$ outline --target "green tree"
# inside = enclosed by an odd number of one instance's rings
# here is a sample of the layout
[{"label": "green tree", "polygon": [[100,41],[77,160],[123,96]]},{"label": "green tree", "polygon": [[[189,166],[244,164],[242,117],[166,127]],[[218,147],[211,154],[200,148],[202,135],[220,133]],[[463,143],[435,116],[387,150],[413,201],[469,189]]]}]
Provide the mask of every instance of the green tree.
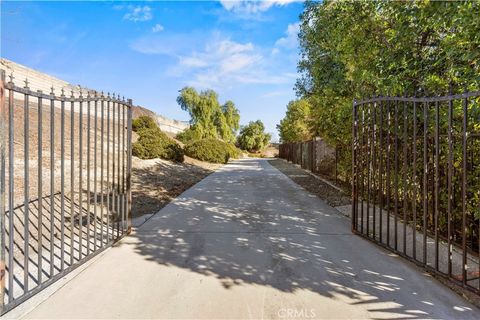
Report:
[{"label": "green tree", "polygon": [[215,122],[218,115],[221,111],[217,93],[212,90],[203,91],[199,93],[193,88],[189,87],[185,87],[180,92],[180,94],[177,98],[177,103],[181,106],[182,110],[187,111],[191,117],[190,122],[191,127],[189,135],[193,140],[213,137],[217,138],[217,128]]},{"label": "green tree", "polygon": [[217,138],[229,142],[234,142],[239,126],[240,115],[233,102],[227,101],[224,105],[220,105],[218,98],[218,94],[212,90],[208,90],[197,92],[193,87],[184,87],[177,98],[177,102],[183,110],[188,112],[190,116],[190,128],[178,135],[178,138],[185,142],[209,138]]},{"label": "green tree", "polygon": [[271,138],[271,134],[265,133],[265,128],[263,123],[259,120],[249,122],[248,125],[241,127],[237,142],[240,148],[247,151],[254,152],[259,151],[266,147],[269,143]]},{"label": "green tree", "polygon": [[240,123],[240,115],[238,110],[232,101],[227,101],[222,107],[222,111],[218,118],[217,128],[219,128],[219,135],[223,140],[231,143],[235,142],[236,135],[238,131],[240,126],[239,121]]},{"label": "green tree", "polygon": [[281,142],[289,142],[306,141],[312,139],[312,131],[310,130],[311,122],[311,106],[309,102],[304,99],[299,99],[301,100],[290,101],[287,106],[287,110],[285,118],[281,120],[280,124],[276,126],[279,131],[280,137]]}]

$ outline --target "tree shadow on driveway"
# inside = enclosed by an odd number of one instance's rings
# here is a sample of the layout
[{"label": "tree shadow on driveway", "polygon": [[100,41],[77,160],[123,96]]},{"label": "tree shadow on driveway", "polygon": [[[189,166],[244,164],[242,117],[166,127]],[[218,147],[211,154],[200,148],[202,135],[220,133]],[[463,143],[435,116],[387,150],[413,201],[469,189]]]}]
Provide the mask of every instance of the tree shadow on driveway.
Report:
[{"label": "tree shadow on driveway", "polygon": [[351,233],[349,220],[314,196],[306,192],[263,160],[249,159],[235,162],[223,168],[180,196],[154,216],[134,234],[135,251],[146,259],[167,266],[175,266],[218,279],[226,290],[248,284],[266,286],[288,293],[305,290],[351,305],[357,305],[375,318],[391,317],[406,318],[476,318],[478,310],[409,263]]}]

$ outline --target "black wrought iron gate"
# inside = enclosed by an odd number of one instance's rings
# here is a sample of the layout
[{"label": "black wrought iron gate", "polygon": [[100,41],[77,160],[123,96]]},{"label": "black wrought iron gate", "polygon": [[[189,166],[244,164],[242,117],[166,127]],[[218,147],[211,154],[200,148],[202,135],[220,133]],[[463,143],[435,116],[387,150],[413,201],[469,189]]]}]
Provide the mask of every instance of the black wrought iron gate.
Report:
[{"label": "black wrought iron gate", "polygon": [[7,83],[3,70],[1,75],[0,132],[0,314],[4,313],[44,288],[112,244],[130,231],[131,207],[131,131],[132,101],[123,99],[118,96],[80,89],[69,92],[52,88],[48,93],[31,90],[27,79],[24,87],[16,86],[11,76]]},{"label": "black wrought iron gate", "polygon": [[377,97],[353,103],[353,188],[352,231],[376,242],[426,268],[480,294],[479,234],[480,214],[480,91],[439,97]]}]

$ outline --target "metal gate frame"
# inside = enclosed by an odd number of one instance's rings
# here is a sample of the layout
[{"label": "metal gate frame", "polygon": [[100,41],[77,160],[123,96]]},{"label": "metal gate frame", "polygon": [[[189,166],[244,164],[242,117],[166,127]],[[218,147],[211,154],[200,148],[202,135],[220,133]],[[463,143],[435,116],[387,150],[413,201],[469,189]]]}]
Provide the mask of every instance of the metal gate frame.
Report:
[{"label": "metal gate frame", "polygon": [[434,97],[379,97],[353,102],[352,151],[352,232],[368,239],[410,260],[426,269],[480,295],[480,265],[479,261],[480,247],[479,235],[480,219],[480,180],[478,174],[480,166],[480,91]]},{"label": "metal gate frame", "polygon": [[[55,95],[54,87],[49,94],[29,89],[29,81],[25,79],[25,88],[14,84],[12,74],[8,83],[5,78],[5,71],[1,70],[0,93],[0,286],[0,315],[4,314],[101,252],[131,232],[132,107],[132,100],[109,94],[80,90],[67,97],[62,88],[60,96]],[[24,124],[24,142],[23,146],[24,156],[24,202],[19,206],[14,201],[14,193],[19,191],[15,188],[14,149],[14,118],[15,96],[23,97]],[[37,165],[38,169],[37,194],[32,198],[29,181],[30,119],[32,104],[36,105],[38,121]],[[44,143],[42,139],[44,111],[50,116],[49,141],[45,140],[50,148],[49,157],[42,154]],[[55,147],[60,142],[60,183],[54,174],[59,172],[55,167],[56,160]],[[67,174],[66,151],[70,151],[70,189],[65,182]],[[43,161],[50,160],[49,179],[44,178]],[[31,226],[30,207],[37,208],[36,225]],[[65,120],[70,120],[70,143],[67,143]],[[60,128],[55,129],[55,113],[61,113]],[[46,196],[42,183],[46,179],[50,184],[49,192]],[[36,229],[36,240],[31,232],[32,226]],[[77,122],[80,129],[76,133],[73,128]],[[70,117],[66,111],[66,107],[70,109]],[[20,244],[15,236],[21,237]],[[21,254],[22,260],[14,255]],[[86,157],[86,170],[83,161]],[[82,136],[86,128],[86,137]],[[60,130],[59,137],[55,130]],[[67,197],[68,190],[72,195]],[[17,215],[16,210],[23,213]],[[82,198],[86,191],[87,197]],[[70,226],[66,224],[69,218]]]}]

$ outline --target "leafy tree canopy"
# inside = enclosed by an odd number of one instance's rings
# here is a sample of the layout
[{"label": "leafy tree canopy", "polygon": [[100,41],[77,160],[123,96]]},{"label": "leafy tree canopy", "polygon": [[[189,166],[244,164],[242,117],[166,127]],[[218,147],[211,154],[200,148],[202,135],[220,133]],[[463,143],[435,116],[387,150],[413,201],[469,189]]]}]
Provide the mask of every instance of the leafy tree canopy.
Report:
[{"label": "leafy tree canopy", "polygon": [[305,99],[298,100],[292,101],[287,105],[287,110],[285,118],[281,120],[280,124],[276,126],[279,131],[281,142],[291,142],[306,141],[311,139],[312,135],[310,127],[311,123],[311,106],[309,102]]},{"label": "leafy tree canopy", "polygon": [[179,135],[179,138],[185,141],[189,141],[210,138],[216,138],[221,139],[227,142],[231,142],[235,141],[235,135],[239,128],[240,115],[233,102],[227,101],[224,105],[220,105],[218,98],[218,94],[212,90],[208,90],[197,92],[193,87],[184,87],[177,98],[177,102],[183,110],[188,112],[191,118],[190,123],[191,127],[183,133]]},{"label": "leafy tree canopy", "polygon": [[237,142],[240,148],[252,152],[259,151],[266,147],[269,143],[271,138],[271,134],[265,133],[265,128],[263,123],[259,120],[249,122],[248,125],[241,127]]}]

